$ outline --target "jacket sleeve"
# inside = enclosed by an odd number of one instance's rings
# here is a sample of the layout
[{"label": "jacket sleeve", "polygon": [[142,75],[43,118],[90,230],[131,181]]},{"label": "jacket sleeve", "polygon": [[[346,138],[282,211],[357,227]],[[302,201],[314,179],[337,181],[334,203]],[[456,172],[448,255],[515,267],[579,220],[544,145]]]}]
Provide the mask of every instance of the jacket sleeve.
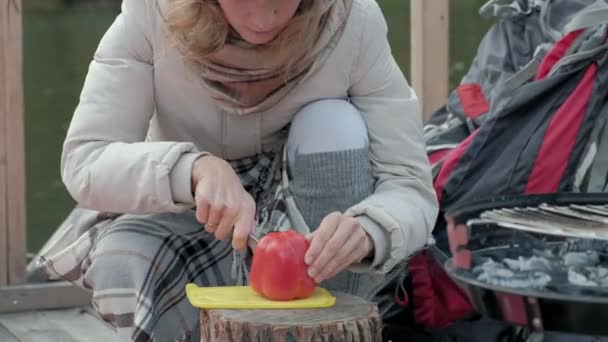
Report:
[{"label": "jacket sleeve", "polygon": [[387,38],[387,27],[383,14],[375,1],[368,1],[369,7],[365,12],[367,16],[364,20],[359,56],[353,66],[351,86],[349,93],[352,102],[360,111],[367,125],[370,144],[370,156],[376,180],[376,186],[373,194],[347,211],[347,215],[358,217],[362,226],[374,240],[375,256],[370,269],[366,267],[365,271],[385,273],[412,254],[423,248],[430,238],[437,214],[437,200],[432,185],[430,166],[424,148],[422,122],[417,97],[408,84],[393,58]]},{"label": "jacket sleeve", "polygon": [[152,31],[154,6],[147,0],[124,0],[121,13],[101,40],[88,71],[79,102],[69,127],[62,151],[61,166],[62,179],[70,193],[81,206],[101,211],[124,213],[176,212],[188,209],[193,203],[190,181],[193,161],[201,154],[191,142],[145,142],[150,120],[155,110],[154,89]]}]

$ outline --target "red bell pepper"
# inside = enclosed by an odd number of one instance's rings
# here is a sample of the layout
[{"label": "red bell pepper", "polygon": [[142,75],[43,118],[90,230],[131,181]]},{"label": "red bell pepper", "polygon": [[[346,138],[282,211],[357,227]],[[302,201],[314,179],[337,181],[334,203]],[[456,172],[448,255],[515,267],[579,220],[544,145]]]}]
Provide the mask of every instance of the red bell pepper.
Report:
[{"label": "red bell pepper", "polygon": [[306,298],[312,294],[316,286],[314,280],[307,275],[308,266],[304,260],[305,254],[309,246],[309,241],[301,234],[292,229],[284,232],[272,232],[260,239],[254,252],[250,275],[250,285],[254,291],[263,296],[272,300],[283,301]]}]

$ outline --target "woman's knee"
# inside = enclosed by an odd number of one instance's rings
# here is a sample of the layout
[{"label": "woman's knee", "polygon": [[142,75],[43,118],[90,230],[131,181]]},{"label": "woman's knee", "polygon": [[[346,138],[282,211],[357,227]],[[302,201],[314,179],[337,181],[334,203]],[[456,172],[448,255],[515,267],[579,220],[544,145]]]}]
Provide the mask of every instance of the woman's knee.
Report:
[{"label": "woman's knee", "polygon": [[87,259],[83,268],[85,286],[91,288],[94,293],[94,301],[97,293],[103,295],[106,291],[131,292],[133,296],[140,290],[152,266],[152,261],[160,246],[158,238],[151,234],[142,233],[142,228],[126,220],[119,219],[101,232],[97,237],[94,243],[94,247]]},{"label": "woman's knee", "polygon": [[[229,242],[214,244],[214,237],[204,231],[196,220],[193,211],[179,214],[168,213],[144,215],[123,215],[96,235],[92,250],[82,268],[86,285],[96,291],[110,288],[115,289],[132,289],[139,291],[147,283],[163,280],[167,275],[165,269],[173,259],[181,261],[171,266],[175,269],[185,269],[187,265],[181,265],[182,262],[193,262],[199,259],[191,253],[218,255],[222,255],[230,246]],[[179,275],[184,276],[186,271]]]},{"label": "woman's knee", "polygon": [[366,125],[359,111],[349,101],[337,99],[327,99],[313,102],[307,105],[300,110],[292,121],[287,145],[288,155],[291,164],[297,154],[306,154],[341,151],[368,148],[368,134]]}]

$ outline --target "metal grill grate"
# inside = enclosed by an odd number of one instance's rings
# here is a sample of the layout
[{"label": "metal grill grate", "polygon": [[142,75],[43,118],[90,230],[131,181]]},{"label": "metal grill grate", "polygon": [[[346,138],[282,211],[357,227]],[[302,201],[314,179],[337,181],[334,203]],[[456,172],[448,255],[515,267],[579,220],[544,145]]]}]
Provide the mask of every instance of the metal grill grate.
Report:
[{"label": "metal grill grate", "polygon": [[489,210],[484,212],[480,215],[481,219],[489,223],[493,223],[502,227],[527,231],[531,232],[570,237],[576,237],[594,239],[608,240],[608,205],[580,205],[558,206],[546,204],[542,204],[536,207],[506,208]]}]

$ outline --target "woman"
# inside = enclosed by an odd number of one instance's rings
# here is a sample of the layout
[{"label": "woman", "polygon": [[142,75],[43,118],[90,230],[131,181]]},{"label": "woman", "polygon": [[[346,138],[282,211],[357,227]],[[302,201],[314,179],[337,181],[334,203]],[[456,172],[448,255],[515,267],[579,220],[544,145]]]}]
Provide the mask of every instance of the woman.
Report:
[{"label": "woman", "polygon": [[63,181],[80,206],[69,219],[72,225],[60,245],[46,250],[41,261],[47,271],[93,291],[93,303],[104,319],[113,324],[125,341],[198,341],[197,312],[184,297],[184,287],[188,281],[207,286],[246,283],[250,252],[245,248],[250,231],[259,237],[270,231],[292,228],[306,234],[312,243],[305,257],[311,277],[323,286],[373,298],[386,281],[385,274],[425,245],[436,218],[436,202],[424,149],[417,100],[392,57],[386,37],[387,27],[377,3],[371,0],[124,0],[122,11],[100,43],[86,79],[82,95],[68,131],[61,162]]}]

